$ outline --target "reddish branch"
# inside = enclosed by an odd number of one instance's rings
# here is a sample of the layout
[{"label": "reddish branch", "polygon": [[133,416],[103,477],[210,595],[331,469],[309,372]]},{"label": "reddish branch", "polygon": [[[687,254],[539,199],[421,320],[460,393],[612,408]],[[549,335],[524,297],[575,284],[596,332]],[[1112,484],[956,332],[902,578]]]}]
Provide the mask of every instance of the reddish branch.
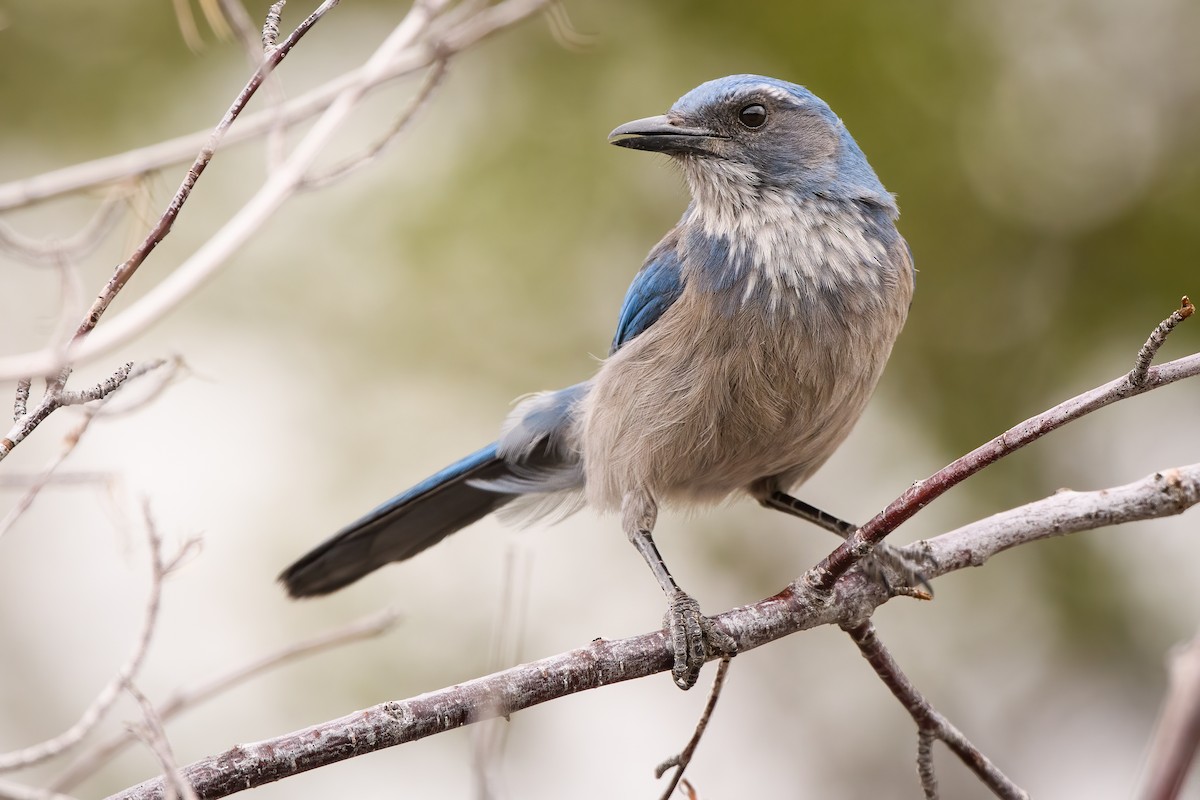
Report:
[{"label": "reddish branch", "polygon": [[[239,746],[181,769],[181,773],[201,798],[216,798],[379,749],[398,745],[486,719],[499,717],[570,694],[669,670],[674,658],[663,631],[616,641],[597,640],[588,647],[537,661],[403,701],[386,703],[268,741]],[[1026,421],[914,486],[806,575],[771,598],[718,615],[713,622],[735,640],[739,653],[817,625],[833,624],[860,632],[877,606],[891,599],[879,584],[849,569],[873,544],[947,489],[989,464],[1053,430],[1105,405],[1200,373],[1200,353],[1148,369],[1140,386],[1128,375],[1080,395]],[[1097,492],[1056,495],[1005,514],[1026,513],[1043,526],[1015,526],[1025,541],[1122,521],[1174,515],[1200,502],[1200,463],[1158,473],[1131,486]],[[989,534],[987,527],[965,534],[970,527],[922,543],[932,565],[928,577],[983,562],[989,556],[1020,542],[1012,536]],[[165,797],[166,788],[161,776],[113,796],[113,800],[139,800]],[[930,732],[952,745],[945,726],[926,724],[919,736],[923,751],[928,751]],[[966,749],[962,750],[978,769],[989,770]],[[933,774],[921,774],[927,792],[932,790]],[[1150,337],[1151,358],[1162,340]],[[996,530],[994,518],[977,523]],[[1096,511],[1107,503],[1108,513]]]},{"label": "reddish branch", "polygon": [[[672,650],[662,630],[616,641],[597,640],[584,648],[536,661],[403,701],[389,702],[270,740],[239,746],[186,767],[181,771],[202,799],[216,798],[373,751],[420,739],[482,720],[509,716],[514,712],[581,691],[668,671],[673,663]],[[880,585],[855,570],[838,581],[829,596],[791,591],[718,615],[713,621],[735,639],[741,653],[796,632],[828,623],[850,628],[863,624],[878,606],[890,599]],[[1143,495],[1159,498],[1158,504],[1135,504],[1142,518],[1161,517],[1200,502],[1200,464],[1172,471],[1176,477],[1165,485],[1158,474],[1132,485]],[[958,530],[929,541],[929,550],[938,556],[939,574],[981,563],[988,555],[1012,546],[1009,540],[986,541],[978,532],[971,537]],[[1030,539],[1098,526],[1093,505],[1081,506],[1076,520],[1057,515],[1046,521],[1046,528]],[[165,797],[163,781],[158,777],[113,796],[112,800],[144,800]],[[1076,495],[1125,503],[1132,487]],[[1059,494],[1028,507],[1059,500]]]},{"label": "reddish branch", "polygon": [[838,579],[878,543],[921,509],[962,481],[1005,456],[1074,420],[1114,402],[1131,397],[1195,374],[1200,361],[1200,354],[1173,361],[1156,368],[1146,367],[1174,325],[1192,314],[1194,307],[1185,295],[1180,308],[1157,327],[1139,353],[1133,371],[1096,389],[1083,393],[1023,422],[950,464],[927,479],[918,482],[857,531],[804,576],[803,580],[818,591],[828,591]]},{"label": "reddish branch", "polygon": [[107,308],[153,250],[168,234],[197,181],[211,160],[224,135],[268,76],[288,54],[298,41],[330,10],[338,4],[339,0],[326,0],[278,46],[267,51],[263,61],[224,115],[197,156],[170,202],[156,224],[127,260],[118,266],[77,328],[72,341],[78,341],[94,329]]},{"label": "reddish branch", "polygon": [[869,621],[845,629],[878,676],[912,717],[918,728],[919,743],[918,770],[927,798],[936,798],[936,783],[933,776],[931,741],[935,739],[943,741],[978,778],[998,797],[1008,800],[1028,800],[1028,795],[1006,776],[951,723],[934,708],[903,672],[878,637],[873,625]]}]

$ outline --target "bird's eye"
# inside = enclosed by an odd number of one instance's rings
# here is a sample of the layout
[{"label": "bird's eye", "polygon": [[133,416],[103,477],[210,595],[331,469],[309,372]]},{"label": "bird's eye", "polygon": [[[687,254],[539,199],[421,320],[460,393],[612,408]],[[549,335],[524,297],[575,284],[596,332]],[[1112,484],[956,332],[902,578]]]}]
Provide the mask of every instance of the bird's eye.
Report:
[{"label": "bird's eye", "polygon": [[739,121],[748,128],[755,129],[762,127],[766,123],[767,117],[767,112],[764,106],[760,104],[752,104],[744,107],[739,111],[738,116]]}]

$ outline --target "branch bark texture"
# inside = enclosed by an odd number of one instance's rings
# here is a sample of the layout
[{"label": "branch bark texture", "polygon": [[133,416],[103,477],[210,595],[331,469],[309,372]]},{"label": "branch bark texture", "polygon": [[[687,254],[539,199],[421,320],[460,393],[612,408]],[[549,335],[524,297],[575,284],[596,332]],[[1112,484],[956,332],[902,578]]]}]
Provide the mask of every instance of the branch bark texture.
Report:
[{"label": "branch bark texture", "polygon": [[[612,641],[598,640],[585,647],[405,700],[385,703],[270,740],[239,746],[181,769],[201,799],[217,798],[342,760],[422,738],[490,718],[502,717],[535,705],[586,690],[669,671],[673,663],[672,649],[663,631]],[[1199,463],[1154,474],[1127,486],[1093,492],[1064,492],[915,545],[935,566],[929,577],[984,563],[988,558],[1017,544],[1118,522],[1176,514],[1200,502],[1200,467]],[[774,597],[715,616],[714,622],[736,640],[740,653],[802,630],[831,623],[852,629],[862,624],[878,606],[890,599],[881,586],[854,570],[837,581],[829,594],[789,587]],[[166,787],[159,777],[112,796],[111,800],[156,800],[165,797]],[[1020,521],[1015,535],[1004,526]]]}]

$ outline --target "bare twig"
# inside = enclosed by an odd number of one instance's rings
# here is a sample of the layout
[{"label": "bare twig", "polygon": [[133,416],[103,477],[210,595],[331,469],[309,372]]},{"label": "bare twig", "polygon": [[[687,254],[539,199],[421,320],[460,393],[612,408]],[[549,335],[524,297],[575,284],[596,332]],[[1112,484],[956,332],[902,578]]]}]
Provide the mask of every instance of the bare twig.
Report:
[{"label": "bare twig", "polygon": [[933,745],[936,737],[931,730],[919,728],[918,733],[917,759],[918,775],[926,800],[937,800],[939,795],[933,759]]},{"label": "bare twig", "polygon": [[29,399],[32,382],[31,378],[21,378],[17,384],[14,402],[14,421],[18,421],[27,414],[27,404]]},{"label": "bare twig", "polygon": [[[663,630],[615,641],[596,640],[588,646],[402,701],[384,703],[317,726],[258,743],[243,745],[183,768],[183,774],[204,798],[217,798],[365,753],[413,741],[487,719],[508,716],[520,710],[578,692],[671,670],[674,653]],[[773,597],[717,615],[712,622],[736,641],[739,654],[796,632],[822,625],[858,626],[891,596],[877,583],[856,572],[844,575],[827,595],[790,586]],[[1029,505],[1027,509],[1045,504],[1049,512],[1037,528],[1027,524],[1022,535],[1029,541],[1120,521],[1168,516],[1200,502],[1200,467],[1200,463],[1158,473],[1132,485],[1099,492],[1059,494]],[[968,526],[923,543],[920,547],[938,567],[928,577],[971,566],[1017,543],[996,533],[996,527],[976,529]],[[153,779],[113,796],[114,800],[139,800],[163,797],[161,779]],[[1089,503],[1056,505],[1064,496],[1108,503],[1098,523],[1096,505]]]},{"label": "bare twig", "polygon": [[[202,683],[175,692],[164,701],[157,710],[158,717],[165,723],[179,714],[258,676],[275,669],[286,663],[357,641],[378,636],[390,630],[401,619],[399,614],[389,609],[360,619],[355,622],[307,639],[213,677]],[[134,741],[135,737],[130,730],[114,735],[107,740],[84,752],[54,781],[50,788],[54,790],[68,790],[102,767]]]},{"label": "bare twig", "polygon": [[666,772],[672,768],[677,768],[659,800],[669,800],[682,779],[685,771],[690,764],[700,741],[708,725],[724,684],[733,657],[726,655],[721,658],[705,705],[692,736],[682,751],[659,764],[655,771],[656,778],[661,779]]},{"label": "bare twig", "polygon": [[124,211],[128,193],[128,187],[118,187],[109,191],[92,217],[78,232],[66,238],[33,239],[18,232],[6,223],[0,220],[0,247],[16,257],[29,263],[44,266],[56,266],[64,262],[72,262],[86,257],[96,249],[117,224]]},{"label": "bare twig", "polygon": [[[1028,800],[1028,794],[1009,779],[949,721],[934,709],[903,672],[878,637],[872,624],[868,621],[852,626],[843,626],[878,676],[912,717],[920,732],[943,741],[981,781],[998,797],[1008,800]],[[933,782],[932,749],[922,745],[919,738],[919,770],[926,795],[936,798],[936,786]],[[920,760],[927,755],[928,761]]]},{"label": "bare twig", "polygon": [[[1195,374],[1200,367],[1200,353],[1147,370],[1141,385],[1131,381],[1132,373],[1077,396],[1023,422],[950,464],[928,478],[916,483],[875,517],[861,527],[842,544],[802,577],[801,581],[819,592],[826,592],[848,570],[897,527],[952,487],[989,465],[1070,422],[1112,403]],[[1167,324],[1178,312],[1158,327],[1166,329],[1161,338],[1174,326]],[[1184,308],[1191,307],[1185,297]]]},{"label": "bare twig", "polygon": [[[69,392],[62,392],[59,401],[61,405],[78,405],[88,402],[99,400],[106,397],[117,389],[129,379],[131,371],[134,367],[134,362],[127,362],[112,375],[89,389]],[[160,360],[144,365],[147,370],[156,368],[166,362]]]},{"label": "bare twig", "polygon": [[1139,351],[1133,368],[1127,378],[1133,386],[1140,387],[1145,384],[1149,368],[1155,356],[1165,341],[1167,337],[1176,326],[1194,313],[1195,309],[1188,296],[1184,295],[1181,301],[1181,306],[1155,328],[1146,342]]},{"label": "bare twig", "polygon": [[194,16],[191,11],[188,0],[171,0],[182,39],[189,50],[195,53],[202,49],[203,43],[198,30]]},{"label": "bare twig", "polygon": [[[100,485],[108,483],[112,477],[112,473],[100,471],[66,471],[58,470],[52,477],[50,483],[57,485],[69,486]],[[41,480],[40,474],[9,473],[0,475],[0,490],[12,490],[20,488],[26,488],[37,483]]]},{"label": "bare twig", "polygon": [[63,444],[59,451],[35,478],[25,493],[19,499],[0,522],[0,537],[3,537],[26,512],[60,467],[74,450],[95,417],[97,409],[88,408],[83,410],[79,423],[64,437]]},{"label": "bare twig", "polygon": [[[370,751],[401,744],[485,719],[507,716],[524,708],[584,690],[669,670],[674,660],[663,631],[613,642],[596,640],[590,646],[400,702],[387,703],[318,726],[261,743],[243,746],[184,768],[186,778],[204,797],[219,797]],[[1200,463],[1158,473],[1129,486],[1092,493],[1061,493],[1008,513],[1015,518],[997,526],[994,518],[970,533],[971,526],[921,544],[920,551],[929,560],[928,578],[977,563],[1017,543],[1118,522],[1177,514],[1200,501]],[[714,617],[714,625],[734,640],[740,653],[801,630],[826,624],[857,628],[890,596],[878,584],[857,573],[847,574],[848,565],[823,588],[817,580],[798,579],[774,597]],[[1014,447],[1107,404],[1200,373],[1200,353],[1150,369],[1144,388],[1133,388],[1124,377],[1033,418],[968,457],[986,458],[990,447]],[[113,797],[127,800],[163,797],[163,782],[156,778]],[[1011,525],[1016,518],[1032,522],[1041,513],[1041,525]]]},{"label": "bare twig", "polygon": [[260,34],[240,0],[217,0],[219,11],[209,16],[213,18],[221,18],[226,22],[231,34],[235,36],[241,44],[251,66],[256,66],[265,54],[260,44]]},{"label": "bare twig", "polygon": [[[287,55],[299,40],[329,11],[338,5],[338,0],[326,0],[293,30],[280,46],[269,52],[212,132],[206,144],[202,147],[158,222],[128,259],[119,265],[79,326],[74,337],[76,341],[88,335],[94,328],[115,297],[132,277],[148,256],[170,231],[196,183],[210,162],[225,133],[237,118],[269,74]],[[39,374],[38,370],[30,370],[27,374]]]},{"label": "bare twig", "polygon": [[0,460],[4,457],[56,409],[64,404],[63,386],[68,376],[71,349],[87,339],[109,306],[149,255],[168,234],[200,176],[212,158],[226,131],[233,123],[268,75],[323,15],[338,4],[338,0],[327,0],[291,33],[283,43],[268,54],[210,135],[161,217],[127,260],[118,266],[74,331],[69,343],[55,342],[40,352],[56,363],[49,369],[32,368],[18,371],[13,377],[24,379],[28,376],[57,373],[58,377],[48,389],[37,409],[18,420],[8,436],[0,441]]},{"label": "bare twig", "polygon": [[931,578],[963,568],[982,565],[992,556],[1018,545],[1062,535],[1142,520],[1179,514],[1200,503],[1200,463],[1160,471],[1130,484],[1089,492],[1062,490],[1048,497],[971,523],[932,539],[905,548],[920,564]]},{"label": "bare twig", "polygon": [[547,8],[546,17],[552,34],[557,42],[566,49],[577,51],[585,51],[593,47],[598,39],[595,35],[580,33],[575,27],[563,3],[559,0],[555,0]]},{"label": "bare twig", "polygon": [[71,796],[47,791],[43,789],[16,783],[10,781],[0,780],[0,800],[77,800]]},{"label": "bare twig", "polygon": [[1138,796],[1144,800],[1174,800],[1179,797],[1200,745],[1200,634],[1191,641],[1175,649],[1168,661],[1168,687],[1149,749],[1141,790]]},{"label": "bare twig", "polygon": [[375,142],[360,154],[344,161],[322,174],[305,177],[299,187],[308,190],[323,188],[349,175],[374,161],[404,130],[416,114],[420,112],[431,95],[437,89],[446,73],[447,62],[443,59],[438,59],[431,67],[416,94],[387,131]]},{"label": "bare twig", "polygon": [[147,508],[143,506],[143,522],[149,545],[151,564],[150,588],[145,604],[141,628],[132,653],[110,682],[101,691],[73,726],[56,737],[20,750],[0,755],[0,771],[9,771],[34,765],[53,757],[74,746],[96,727],[111,708],[120,694],[139,671],[147,653],[158,619],[163,579],[190,550],[194,542],[187,542],[171,560],[165,560],[163,556],[162,540]]},{"label": "bare twig", "polygon": [[[22,207],[64,195],[146,174],[191,159],[212,135],[210,128],[151,145],[0,185],[0,212]],[[416,48],[397,59],[380,76],[377,85],[427,67],[450,52],[458,52],[538,12],[548,0],[526,0],[522,3],[508,0],[493,7],[485,7],[472,14],[455,15],[458,6],[445,16],[462,21],[451,30],[452,35],[442,39],[440,49]],[[238,124],[223,137],[226,145],[249,140],[262,135],[278,124],[290,126],[306,120],[328,108],[339,95],[362,78],[363,68],[341,75],[289,101],[281,107],[239,116]],[[0,372],[6,375],[13,371],[6,364]],[[38,373],[38,369],[27,369],[28,374]]]},{"label": "bare twig", "polygon": [[[403,21],[345,86],[287,159],[239,212],[185,262],[117,318],[86,338],[77,336],[67,348],[50,348],[0,359],[0,379],[51,373],[65,363],[79,363],[108,352],[137,335],[171,311],[220,269],[301,184],[315,160],[367,91],[399,73],[412,70],[414,63],[427,64],[468,47],[488,35],[520,21],[541,10],[547,0],[510,0],[488,7],[441,34],[436,48],[418,41],[447,0],[430,0],[415,4]],[[109,283],[117,291],[132,272],[123,264]],[[107,288],[96,301],[105,309],[112,299]],[[135,268],[145,258],[136,253],[127,264]],[[269,58],[277,60],[288,45],[285,41]],[[158,241],[153,231],[139,251]]]},{"label": "bare twig", "polygon": [[268,52],[276,47],[278,37],[282,11],[287,0],[277,0],[269,9],[264,23],[261,40],[264,53]]},{"label": "bare twig", "polygon": [[169,791],[168,797],[183,800],[198,800],[195,791],[182,780],[179,774],[178,765],[162,724],[160,716],[148,698],[131,682],[126,687],[127,692],[136,700],[143,714],[143,724],[132,728],[133,735],[141,739],[154,754],[163,770]]},{"label": "bare twig", "polygon": [[[529,577],[531,559],[527,548],[510,545],[506,550],[501,583],[501,596],[498,615],[489,648],[488,669],[499,670],[518,661],[524,642],[530,582]],[[500,795],[499,782],[500,764],[506,745],[509,728],[507,719],[493,719],[473,728],[471,740],[471,756],[477,800],[489,800]]]},{"label": "bare twig", "polygon": [[[20,416],[4,438],[0,439],[0,460],[2,460],[52,413],[63,406],[105,400],[123,386],[132,378],[136,378],[160,367],[168,362],[158,359],[135,366],[128,362],[106,380],[89,389],[78,392],[68,392],[61,389],[65,379],[65,371],[58,381],[50,384],[36,407]],[[17,400],[14,405],[18,409],[24,410],[28,397],[28,390],[23,382],[18,385]]]}]

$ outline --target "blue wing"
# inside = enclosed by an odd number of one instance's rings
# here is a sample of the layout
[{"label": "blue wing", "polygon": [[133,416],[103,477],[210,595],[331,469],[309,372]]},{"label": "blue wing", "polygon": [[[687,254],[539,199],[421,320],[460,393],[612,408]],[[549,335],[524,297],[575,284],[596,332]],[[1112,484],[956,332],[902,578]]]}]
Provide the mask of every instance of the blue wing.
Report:
[{"label": "blue wing", "polygon": [[651,253],[645,264],[635,277],[628,290],[621,309],[616,331],[610,350],[609,356],[653,325],[679,297],[684,287],[679,257],[676,248],[676,236],[668,236]]}]

